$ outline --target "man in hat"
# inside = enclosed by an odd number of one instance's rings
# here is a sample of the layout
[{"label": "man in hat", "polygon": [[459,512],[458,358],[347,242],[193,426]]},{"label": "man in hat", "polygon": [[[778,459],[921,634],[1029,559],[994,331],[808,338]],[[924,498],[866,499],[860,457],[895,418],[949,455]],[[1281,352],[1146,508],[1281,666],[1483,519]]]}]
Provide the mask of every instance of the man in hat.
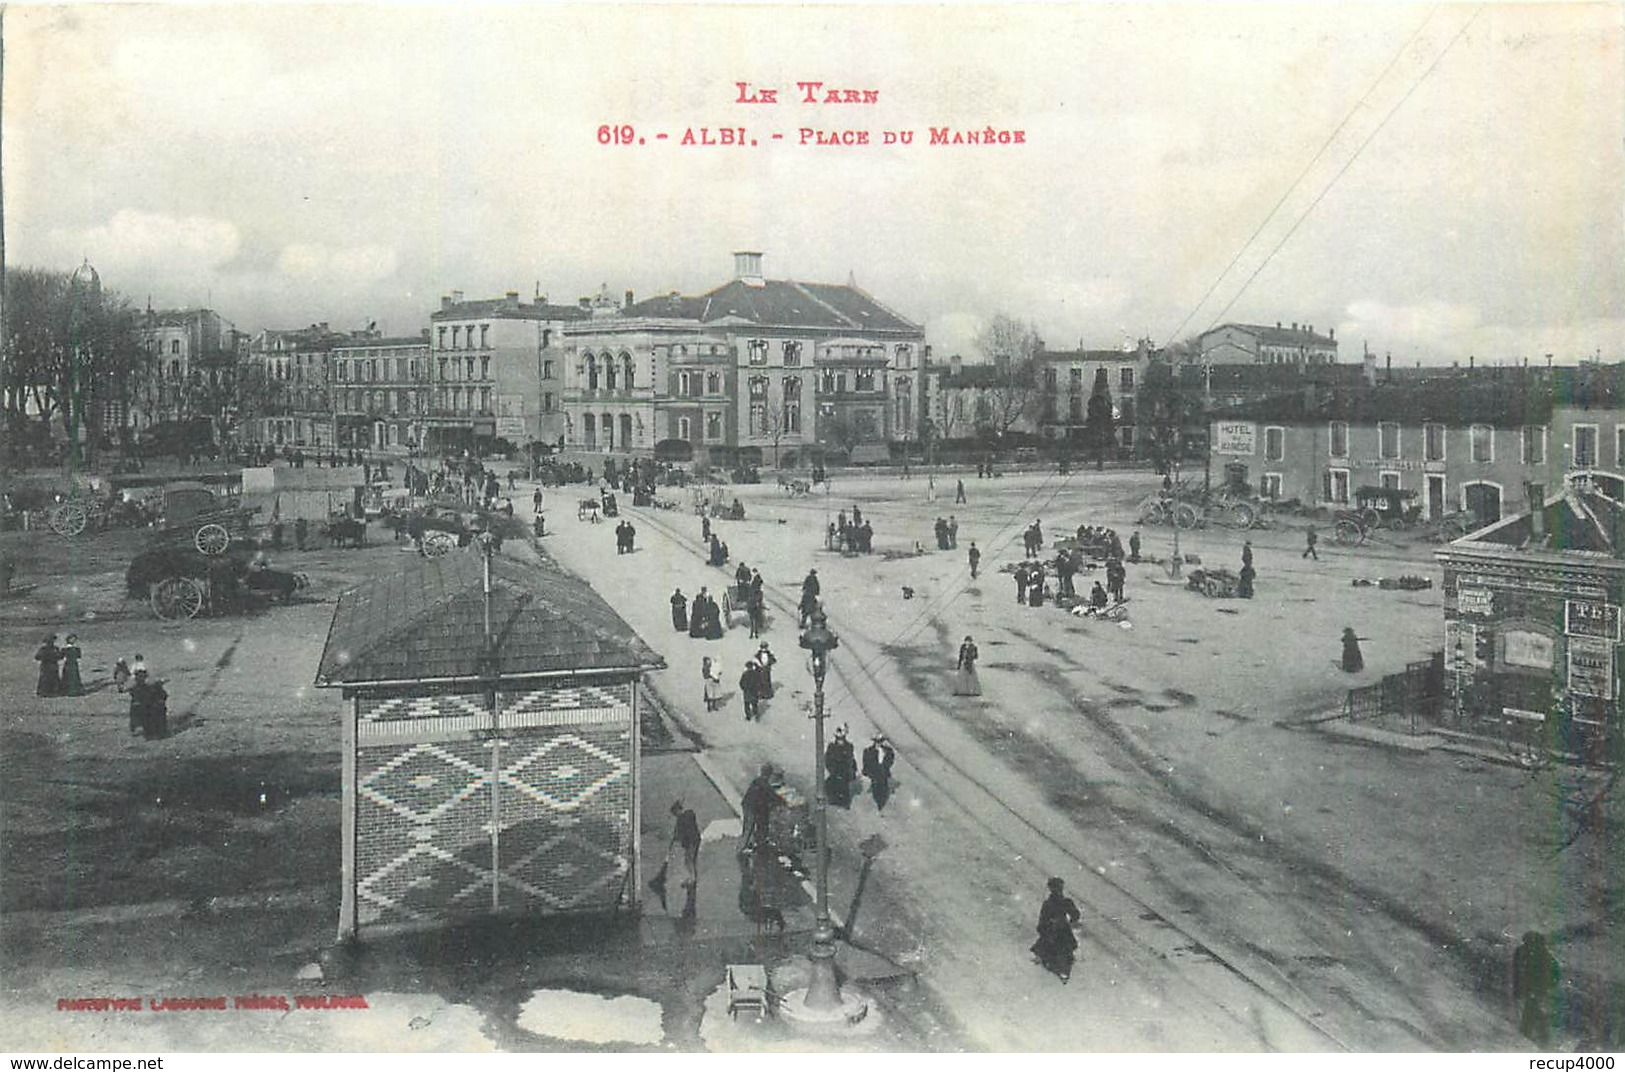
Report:
[{"label": "man in hat", "polygon": [[745,663],[745,668],[739,680],[739,685],[743,702],[745,721],[759,720],[760,708],[760,665],[752,658]]},{"label": "man in hat", "polygon": [[741,800],[742,826],[741,848],[746,851],[768,841],[771,810],[779,799],[771,783],[773,768],[764,762],[758,775],[747,788]]},{"label": "man in hat", "polygon": [[668,864],[674,847],[681,847],[684,872],[682,887],[694,887],[697,883],[697,867],[701,838],[696,813],[678,800],[671,805],[670,812],[674,818],[674,828],[667,855]]},{"label": "man in hat", "polygon": [[981,553],[972,540],[968,553],[968,559],[971,579],[976,579],[978,574],[979,564],[981,557]]},{"label": "man in hat", "polygon": [[803,583],[802,594],[799,607],[800,621],[800,627],[805,628],[811,616],[818,606],[818,599],[820,588],[815,569],[810,571]]},{"label": "man in hat", "polygon": [[884,734],[876,734],[863,754],[862,774],[870,780],[871,793],[878,810],[883,811],[891,792],[891,773],[895,758],[895,751]]}]

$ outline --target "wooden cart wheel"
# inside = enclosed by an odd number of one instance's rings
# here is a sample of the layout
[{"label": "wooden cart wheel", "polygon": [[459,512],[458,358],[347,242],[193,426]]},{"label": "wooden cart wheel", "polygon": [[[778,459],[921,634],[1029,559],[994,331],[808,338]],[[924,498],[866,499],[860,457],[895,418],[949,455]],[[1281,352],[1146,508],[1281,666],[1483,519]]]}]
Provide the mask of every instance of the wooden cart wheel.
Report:
[{"label": "wooden cart wheel", "polygon": [[1363,542],[1364,536],[1364,530],[1357,520],[1349,519],[1344,519],[1337,522],[1334,532],[1334,539],[1339,545],[1352,546]]},{"label": "wooden cart wheel", "polygon": [[422,539],[422,553],[427,557],[440,557],[449,553],[457,547],[457,540],[454,534],[439,530],[433,530],[425,533]]},{"label": "wooden cart wheel", "polygon": [[155,614],[161,619],[168,621],[180,621],[194,618],[203,606],[203,589],[195,579],[184,577],[171,577],[155,584],[151,592],[150,602]]},{"label": "wooden cart wheel", "polygon": [[85,530],[88,520],[88,515],[84,506],[76,502],[69,501],[58,505],[52,509],[48,519],[51,529],[58,534],[67,537],[77,536]]},{"label": "wooden cart wheel", "polygon": [[1245,502],[1237,502],[1230,505],[1226,513],[1226,523],[1231,527],[1239,529],[1249,529],[1253,527],[1256,519],[1256,512],[1252,504]]},{"label": "wooden cart wheel", "polygon": [[224,526],[216,523],[209,523],[196,530],[194,537],[194,543],[198,550],[206,555],[214,556],[222,554],[226,551],[230,543],[230,534]]},{"label": "wooden cart wheel", "polygon": [[1195,506],[1189,503],[1178,503],[1174,510],[1174,523],[1181,528],[1193,528],[1197,526],[1199,519],[1199,514]]}]

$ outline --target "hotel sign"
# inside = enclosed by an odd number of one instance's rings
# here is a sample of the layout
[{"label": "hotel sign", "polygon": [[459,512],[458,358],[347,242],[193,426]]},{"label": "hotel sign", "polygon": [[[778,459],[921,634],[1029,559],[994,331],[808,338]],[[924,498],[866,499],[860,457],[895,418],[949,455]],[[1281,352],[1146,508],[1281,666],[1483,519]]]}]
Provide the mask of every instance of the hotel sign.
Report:
[{"label": "hotel sign", "polygon": [[1459,613],[1489,617],[1494,612],[1494,592],[1487,588],[1476,588],[1460,587],[1457,592],[1457,609]]},{"label": "hotel sign", "polygon": [[1256,425],[1250,422],[1216,421],[1213,449],[1214,454],[1237,456],[1250,456],[1256,453]]},{"label": "hotel sign", "polygon": [[1568,599],[1566,603],[1565,630],[1567,635],[1575,637],[1591,637],[1605,639],[1618,643],[1621,639],[1619,606],[1611,603],[1588,600]]}]

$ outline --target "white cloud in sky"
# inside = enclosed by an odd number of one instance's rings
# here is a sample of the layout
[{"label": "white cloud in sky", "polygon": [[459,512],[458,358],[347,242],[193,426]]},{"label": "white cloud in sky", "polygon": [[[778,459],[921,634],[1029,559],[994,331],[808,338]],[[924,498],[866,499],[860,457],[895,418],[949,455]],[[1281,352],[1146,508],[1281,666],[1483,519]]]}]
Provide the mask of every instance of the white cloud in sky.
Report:
[{"label": "white cloud in sky", "polygon": [[278,269],[281,274],[299,283],[365,284],[386,279],[395,274],[399,263],[395,250],[387,246],[373,245],[345,248],[334,248],[314,243],[292,243],[284,248],[278,262]]},{"label": "white cloud in sky", "polygon": [[199,216],[180,217],[121,208],[107,222],[78,230],[60,228],[51,230],[52,243],[72,257],[75,249],[105,270],[132,270],[161,268],[185,273],[217,268],[234,258],[241,242],[237,227],[229,221]]}]

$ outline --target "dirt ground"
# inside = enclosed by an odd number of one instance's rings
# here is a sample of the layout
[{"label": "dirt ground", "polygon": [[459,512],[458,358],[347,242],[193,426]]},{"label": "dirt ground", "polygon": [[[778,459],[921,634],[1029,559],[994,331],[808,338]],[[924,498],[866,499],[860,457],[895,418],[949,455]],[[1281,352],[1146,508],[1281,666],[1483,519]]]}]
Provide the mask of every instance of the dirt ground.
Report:
[{"label": "dirt ground", "polygon": [[[1513,1049],[1524,1045],[1509,1014],[1507,962],[1524,930],[1547,930],[1566,973],[1566,1041],[1619,1045],[1620,804],[1612,796],[1585,826],[1576,803],[1602,786],[1595,772],[1518,765],[1511,757],[1353,740],[1322,731],[1348,687],[1396,671],[1441,645],[1440,594],[1351,587],[1354,578],[1438,573],[1427,545],[1383,543],[1303,561],[1301,530],[1255,531],[1258,599],[1209,601],[1170,583],[1156,565],[1129,567],[1131,630],[1015,604],[1013,580],[998,568],[1019,558],[1021,527],[1040,516],[1050,539],[1083,522],[1130,528],[1134,504],[1155,485],[1145,473],[965,480],[971,501],[955,507],[951,476],[929,493],[924,477],[839,478],[829,498],[789,498],[772,486],[737,488],[749,519],[717,524],[735,556],[761,568],[775,603],[769,636],[790,690],[758,725],[726,712],[693,718],[712,758],[742,784],[762,759],[801,765],[810,741],[809,693],[790,611],[807,567],[816,565],[841,647],[832,666],[828,707],[860,739],[881,728],[899,744],[899,793],[883,814],[864,801],[832,818],[834,904],[856,894],[856,842],[875,833],[886,838],[858,929],[867,943],[917,970],[978,1046],[999,1049]],[[92,950],[30,944],[27,919],[170,920],[132,945],[147,954],[230,906],[258,904],[255,947],[288,958],[330,941],[338,897],[338,698],[309,686],[339,588],[402,562],[404,552],[374,528],[366,551],[282,552],[275,564],[310,575],[310,603],[170,626],[122,596],[122,570],[140,535],[121,531],[70,541],[4,532],[0,546],[35,592],[0,604],[0,694],[9,698],[0,725],[0,911],[9,915],[6,990],[36,985],[51,972],[91,981],[109,972]],[[715,647],[669,635],[665,596],[727,581],[700,562],[692,512],[626,511],[639,529],[639,553],[616,560],[612,524],[589,526],[559,512],[544,546],[587,576],[636,627],[671,650],[655,685],[684,706],[698,707],[698,655],[720,652],[733,673],[756,645],[737,627]],[[1064,874],[1086,911],[1079,974],[1063,989],[1028,964],[1024,952],[1046,874]],[[106,684],[114,657],[139,653],[169,686],[174,737],[158,743],[129,736],[126,700]],[[78,632],[89,696],[35,700],[33,650],[45,633]],[[824,519],[856,501],[876,524],[876,554],[848,558],[822,550]],[[949,695],[954,651],[967,632],[981,645],[983,697]],[[1213,529],[1186,535],[1181,549],[1235,569],[1241,534]],[[1346,624],[1368,638],[1364,674],[1341,673],[1336,638]],[[932,548],[931,519],[953,512],[961,550],[910,555],[916,540]],[[1167,557],[1172,533],[1144,529],[1145,554]],[[969,580],[963,553],[973,539],[984,552],[981,578]]]}]

